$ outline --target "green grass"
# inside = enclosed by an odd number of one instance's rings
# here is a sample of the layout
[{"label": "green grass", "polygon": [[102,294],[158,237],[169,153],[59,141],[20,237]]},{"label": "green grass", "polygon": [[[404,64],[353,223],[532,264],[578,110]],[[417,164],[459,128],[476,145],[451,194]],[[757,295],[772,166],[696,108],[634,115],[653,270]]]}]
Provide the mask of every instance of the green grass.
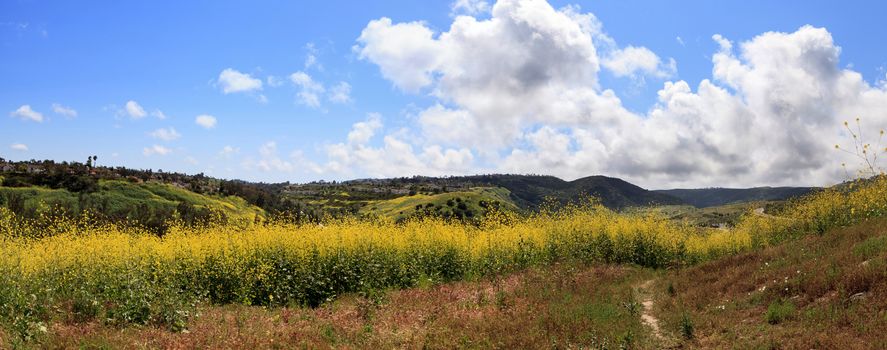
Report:
[{"label": "green grass", "polygon": [[388,200],[370,202],[360,210],[362,214],[376,215],[382,217],[398,220],[414,215],[417,211],[417,206],[421,206],[424,210],[428,205],[432,205],[431,210],[436,211],[453,213],[459,210],[459,202],[465,203],[463,211],[470,211],[475,214],[483,213],[485,209],[480,206],[481,201],[489,203],[496,202],[500,203],[500,209],[517,212],[518,208],[509,197],[510,193],[506,188],[478,187],[467,191],[443,193],[434,195],[418,194],[411,196],[406,196]]},{"label": "green grass", "polygon": [[0,205],[13,206],[14,201],[26,213],[35,214],[53,208],[60,208],[67,213],[76,215],[84,208],[96,210],[102,214],[114,217],[129,217],[133,211],[140,210],[156,213],[168,214],[173,212],[180,203],[186,203],[196,208],[217,211],[234,220],[253,220],[257,217],[264,217],[264,211],[257,207],[251,205],[241,198],[234,196],[223,197],[202,195],[173,185],[155,182],[137,183],[115,180],[103,180],[99,182],[99,190],[91,193],[73,193],[63,189],[51,189],[36,187],[13,188],[0,186]]}]

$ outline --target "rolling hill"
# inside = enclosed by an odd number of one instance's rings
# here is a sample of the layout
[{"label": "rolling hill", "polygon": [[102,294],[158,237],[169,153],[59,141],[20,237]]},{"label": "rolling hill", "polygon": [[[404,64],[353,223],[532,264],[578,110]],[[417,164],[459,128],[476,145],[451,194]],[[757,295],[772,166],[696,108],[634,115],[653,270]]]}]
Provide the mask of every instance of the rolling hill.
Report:
[{"label": "rolling hill", "polygon": [[736,203],[758,201],[777,201],[805,195],[817,189],[813,187],[757,187],[744,189],[730,188],[677,189],[663,190],[655,190],[654,192],[677,198],[688,204],[701,208]]},{"label": "rolling hill", "polygon": [[536,209],[548,198],[552,198],[562,203],[582,201],[588,196],[593,196],[600,200],[602,205],[612,209],[620,209],[631,207],[657,205],[671,205],[684,204],[681,200],[668,194],[649,191],[620,179],[603,176],[590,176],[571,181],[567,181],[551,176],[523,175],[482,175],[465,177],[466,180],[504,188],[510,191],[512,200],[521,207],[532,210]]},{"label": "rolling hill", "polygon": [[99,180],[94,191],[84,192],[73,192],[63,188],[55,189],[36,186],[20,187],[0,187],[0,207],[5,207],[23,216],[32,217],[53,211],[60,211],[74,217],[82,210],[89,209],[102,218],[114,221],[138,222],[149,226],[160,225],[164,222],[174,218],[189,222],[209,220],[210,216],[219,215],[234,221],[251,221],[264,218],[266,214],[262,209],[248,203],[242,198],[234,196],[204,195],[166,183],[152,182],[137,183],[119,180]]},{"label": "rolling hill", "polygon": [[452,192],[431,195],[419,194],[387,200],[372,201],[362,208],[361,213],[374,215],[399,220],[416,215],[433,215],[447,218],[466,219],[482,216],[486,209],[492,206],[496,206],[501,210],[517,211],[518,207],[509,198],[509,191],[503,188],[477,187],[466,191]]}]

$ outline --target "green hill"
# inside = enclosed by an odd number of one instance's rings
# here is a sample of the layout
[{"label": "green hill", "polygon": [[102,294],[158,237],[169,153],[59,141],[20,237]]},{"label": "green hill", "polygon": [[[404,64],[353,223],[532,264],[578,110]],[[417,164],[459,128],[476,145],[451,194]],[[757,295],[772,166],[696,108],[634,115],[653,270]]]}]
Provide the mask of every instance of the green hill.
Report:
[{"label": "green hill", "polygon": [[494,206],[502,210],[517,211],[518,207],[511,201],[508,190],[503,188],[477,187],[467,191],[451,192],[430,195],[426,194],[419,194],[386,200],[372,201],[366,204],[361,210],[361,214],[375,215],[396,220],[401,220],[408,217],[419,215],[429,215],[446,218],[467,219],[482,216],[485,211]]},{"label": "green hill", "polygon": [[19,215],[26,217],[35,217],[43,213],[60,213],[75,217],[83,210],[90,210],[99,217],[113,221],[122,221],[147,225],[158,225],[171,218],[178,218],[186,222],[197,222],[210,220],[216,216],[235,221],[251,221],[264,218],[265,214],[263,210],[236,196],[219,196],[203,195],[169,184],[154,182],[137,183],[118,180],[99,180],[96,190],[88,192],[72,192],[66,189],[51,189],[37,186],[19,187],[8,187],[0,186],[0,206],[6,207]]},{"label": "green hill", "polygon": [[600,200],[602,205],[612,209],[620,209],[630,207],[658,205],[671,205],[684,204],[681,200],[666,194],[649,191],[620,179],[602,176],[591,176],[574,180],[569,182],[552,176],[524,175],[482,175],[465,177],[463,179],[485,184],[502,187],[510,191],[512,200],[521,207],[532,210],[538,208],[548,197],[563,203],[582,201],[588,196],[592,196]]}]

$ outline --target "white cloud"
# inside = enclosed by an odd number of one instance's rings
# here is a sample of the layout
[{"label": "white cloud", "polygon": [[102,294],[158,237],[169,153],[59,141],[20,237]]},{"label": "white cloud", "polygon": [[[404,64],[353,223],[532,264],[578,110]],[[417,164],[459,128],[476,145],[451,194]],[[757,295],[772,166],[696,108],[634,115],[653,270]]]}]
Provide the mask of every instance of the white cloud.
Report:
[{"label": "white cloud", "polygon": [[27,145],[20,143],[15,143],[10,145],[10,149],[17,151],[24,152],[28,151],[29,149]]},{"label": "white cloud", "polygon": [[259,149],[260,158],[256,161],[249,160],[244,163],[245,167],[252,169],[254,168],[264,172],[269,172],[273,171],[280,172],[292,172],[296,169],[293,163],[280,157],[277,150],[277,143],[274,141],[270,141],[263,144]]},{"label": "white cloud", "polygon": [[144,156],[150,156],[155,155],[164,156],[168,154],[172,153],[172,149],[159,145],[154,145],[152,146],[143,148],[143,152],[142,152]]},{"label": "white cloud", "polygon": [[170,127],[171,128],[160,128],[148,134],[152,137],[165,141],[172,141],[180,138],[182,136],[174,128]]},{"label": "white cloud", "polygon": [[[487,20],[458,15],[447,31],[438,34],[421,22],[394,23],[386,17],[368,23],[354,47],[360,58],[376,64],[384,77],[404,92],[427,92],[437,101],[420,112],[413,128],[382,136],[383,144],[377,148],[360,142],[370,138],[354,136],[354,142],[328,145],[326,171],[355,172],[378,175],[458,173],[463,165],[487,164],[492,171],[515,171],[552,174],[570,179],[595,174],[618,176],[648,187],[692,186],[825,185],[841,179],[841,155],[829,150],[841,137],[840,121],[859,115],[872,131],[887,127],[887,86],[867,83],[858,72],[838,67],[840,50],[826,29],[805,26],[792,33],[768,32],[741,43],[736,53],[732,42],[719,35],[712,37],[721,48],[712,56],[712,76],[693,87],[685,81],[665,81],[656,104],[647,113],[639,114],[626,109],[615,92],[599,85],[598,75],[601,65],[615,74],[667,76],[675,66],[644,47],[620,47],[602,32],[602,26],[591,13],[581,13],[577,7],[555,9],[543,0],[498,0]],[[428,162],[436,155],[451,154],[447,170]]]},{"label": "white cloud", "polygon": [[33,110],[30,105],[21,105],[16,111],[10,112],[10,116],[19,118],[23,120],[28,120],[37,122],[41,122],[44,120],[44,116],[40,113]]},{"label": "white cloud", "polygon": [[348,83],[343,81],[331,87],[329,93],[329,100],[334,103],[338,103],[342,104],[351,102],[352,100],[350,95],[351,91],[351,85]]},{"label": "white cloud", "polygon": [[275,76],[269,76],[266,78],[266,82],[269,86],[274,87],[278,87],[284,84],[284,80]]},{"label": "white cloud", "polygon": [[217,123],[217,119],[213,116],[212,115],[202,114],[203,115],[198,115],[195,119],[195,123],[202,127],[206,129],[211,129],[215,127]]},{"label": "white cloud", "polygon": [[153,110],[155,111],[151,112],[151,116],[153,116],[161,120],[164,120],[168,118],[165,114],[165,113],[159,110]]},{"label": "white cloud", "polygon": [[240,72],[231,68],[227,68],[219,74],[218,81],[222,88],[223,93],[227,94],[232,93],[262,90],[262,82],[260,79],[254,78],[248,74]]},{"label": "white cloud", "polygon": [[376,131],[382,127],[381,116],[377,113],[369,113],[367,120],[353,124],[352,129],[347,136],[348,142],[352,144],[365,144],[374,136]]},{"label": "white cloud", "polygon": [[240,148],[235,147],[228,145],[227,145],[223,147],[221,151],[219,151],[219,155],[225,158],[229,158],[234,155],[240,153]]},{"label": "white cloud", "polygon": [[676,36],[675,41],[682,46],[685,46],[685,43],[681,36]]},{"label": "white cloud", "polygon": [[393,82],[395,86],[405,91],[416,92],[432,83],[432,71],[439,65],[438,61],[444,55],[444,49],[439,41],[435,40],[433,31],[420,22],[401,23],[393,25],[390,18],[383,18],[369,22],[358,39],[359,45],[355,47],[360,57],[379,65],[383,76]]},{"label": "white cloud", "polygon": [[148,115],[147,114],[143,107],[134,100],[128,100],[125,105],[125,112],[130,118],[135,119],[140,119]]},{"label": "white cloud", "polygon": [[305,49],[307,52],[304,63],[304,69],[308,69],[315,68],[319,70],[323,70],[322,65],[318,62],[317,57],[319,50],[315,47],[314,43],[309,43],[305,45]]},{"label": "white cloud", "polygon": [[490,11],[491,7],[488,1],[482,0],[456,0],[451,3],[451,16],[463,15],[469,15],[473,16],[487,13]]},{"label": "white cloud", "polygon": [[385,177],[419,175],[435,175],[439,176],[468,173],[474,161],[473,153],[468,148],[447,148],[437,145],[428,145],[416,148],[412,144],[393,134],[384,136],[380,147],[370,146],[369,142],[382,127],[381,118],[378,114],[371,113],[366,120],[354,123],[347,137],[348,143],[329,144],[325,147],[327,162],[321,165],[302,161],[308,169],[320,174],[335,174],[347,176],[355,176],[355,171],[374,177]]},{"label": "white cloud", "polygon": [[195,158],[191,156],[188,156],[183,159],[186,163],[187,163],[191,165],[198,165],[199,163],[199,161]]},{"label": "white cloud", "polygon": [[313,80],[313,78],[305,72],[300,71],[290,75],[290,79],[300,90],[297,95],[297,99],[300,103],[313,108],[318,108],[321,104],[321,96],[325,91],[323,85]]},{"label": "white cloud", "polygon": [[52,108],[53,112],[59,115],[63,116],[67,118],[74,118],[78,115],[77,111],[70,107],[67,107],[57,103],[53,103]]},{"label": "white cloud", "polygon": [[603,60],[602,65],[619,77],[635,75],[639,73],[660,77],[667,77],[673,75],[675,70],[675,61],[671,60],[669,65],[663,65],[661,59],[654,53],[650,50],[644,47],[639,47],[629,46],[622,49],[617,49],[612,51],[607,58]]}]

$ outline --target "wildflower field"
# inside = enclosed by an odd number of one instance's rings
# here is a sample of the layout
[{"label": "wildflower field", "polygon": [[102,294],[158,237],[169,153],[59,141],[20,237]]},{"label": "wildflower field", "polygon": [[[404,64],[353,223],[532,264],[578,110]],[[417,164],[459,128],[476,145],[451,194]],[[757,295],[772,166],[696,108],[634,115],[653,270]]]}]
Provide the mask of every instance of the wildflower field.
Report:
[{"label": "wildflower field", "polygon": [[561,262],[634,264],[655,268],[689,264],[771,244],[807,233],[817,234],[832,227],[847,225],[887,214],[887,178],[882,176],[818,192],[788,205],[778,216],[747,214],[736,228],[729,230],[703,229],[651,215],[620,214],[596,205],[574,206],[524,217],[507,214],[489,215],[478,226],[436,219],[419,219],[402,223],[353,219],[298,225],[279,223],[211,224],[199,227],[174,225],[163,238],[138,228],[91,224],[87,215],[78,220],[44,218],[45,222],[24,220],[0,208],[0,321],[8,338],[24,341],[41,334],[51,322],[100,322],[117,325],[146,324],[182,331],[198,305],[231,303],[272,306],[317,306],[347,292],[372,297],[387,289],[426,285],[456,280],[470,280],[536,266]]}]

